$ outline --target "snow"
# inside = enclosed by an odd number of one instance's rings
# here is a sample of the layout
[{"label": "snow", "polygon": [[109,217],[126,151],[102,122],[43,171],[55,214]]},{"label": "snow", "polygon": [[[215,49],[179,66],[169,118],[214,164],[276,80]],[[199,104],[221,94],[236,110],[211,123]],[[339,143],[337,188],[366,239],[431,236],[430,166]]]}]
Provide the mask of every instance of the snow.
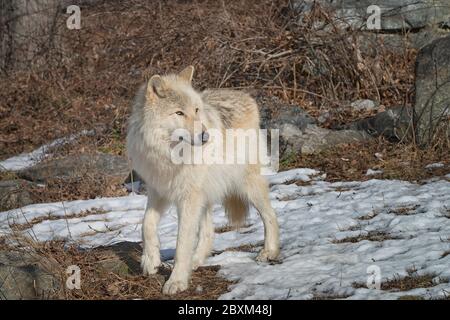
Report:
[{"label": "snow", "polygon": [[366,176],[375,175],[382,174],[383,172],[383,170],[380,170],[368,169],[366,173]]},{"label": "snow", "polygon": [[[207,264],[221,266],[220,275],[228,279],[238,281],[220,299],[311,299],[314,295],[327,294],[337,295],[351,299],[394,299],[407,295],[419,295],[425,298],[436,298],[450,293],[450,284],[444,281],[450,277],[450,255],[443,255],[450,247],[450,182],[443,179],[417,184],[396,180],[381,180],[373,179],[361,182],[328,182],[321,180],[318,170],[306,169],[295,169],[267,176],[271,189],[270,197],[279,220],[282,249],[280,263],[271,264],[255,262],[255,257],[262,244],[264,233],[262,223],[254,210],[250,214],[247,228],[216,234],[213,256],[208,259]],[[132,195],[124,197],[81,200],[61,203],[35,204],[18,209],[0,213],[0,235],[10,233],[9,225],[13,223],[21,224],[35,220],[32,227],[23,231],[40,241],[55,239],[66,239],[78,242],[82,247],[92,247],[126,241],[140,242],[141,238],[141,224],[147,199],[142,195]],[[418,274],[434,274],[436,286],[400,292],[353,287],[354,283],[366,284],[371,271],[379,270],[382,281],[407,275],[408,270],[416,269]],[[163,259],[170,262],[173,257],[177,231],[177,220],[175,211],[173,207],[162,218],[159,229]],[[350,237],[361,237],[376,232],[385,233],[385,239],[344,242]],[[223,209],[217,205],[214,209],[214,221],[217,226],[226,225]],[[255,244],[255,252],[227,251],[223,250],[245,244]],[[294,183],[299,180],[304,181],[300,186]]]},{"label": "snow", "polygon": [[29,153],[24,153],[7,159],[0,162],[0,171],[16,171],[24,169],[32,166],[43,160],[49,153],[53,148],[69,143],[75,140],[84,135],[92,134],[93,131],[84,130],[79,133],[71,135],[67,137],[57,139],[48,144],[42,146]]},{"label": "snow", "polygon": [[443,163],[432,163],[425,166],[426,169],[430,169],[441,168],[445,166]]}]

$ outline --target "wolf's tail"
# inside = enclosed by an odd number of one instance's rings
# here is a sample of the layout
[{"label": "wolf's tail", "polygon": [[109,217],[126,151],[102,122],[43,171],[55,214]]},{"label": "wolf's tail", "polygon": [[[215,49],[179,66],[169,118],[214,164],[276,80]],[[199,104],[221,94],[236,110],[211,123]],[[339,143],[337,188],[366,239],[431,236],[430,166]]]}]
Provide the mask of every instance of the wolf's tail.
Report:
[{"label": "wolf's tail", "polygon": [[235,194],[231,194],[226,196],[223,202],[224,207],[229,221],[231,225],[238,228],[244,225],[247,216],[249,211],[249,203],[247,199],[243,198]]}]

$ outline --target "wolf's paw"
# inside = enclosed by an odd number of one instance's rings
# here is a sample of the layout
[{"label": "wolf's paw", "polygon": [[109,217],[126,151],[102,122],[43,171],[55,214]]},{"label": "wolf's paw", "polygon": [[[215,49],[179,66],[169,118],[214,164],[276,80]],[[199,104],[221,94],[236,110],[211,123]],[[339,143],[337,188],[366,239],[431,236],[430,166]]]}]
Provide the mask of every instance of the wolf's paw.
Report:
[{"label": "wolf's paw", "polygon": [[257,261],[262,262],[266,262],[277,261],[279,254],[279,250],[272,250],[262,249],[256,258]]},{"label": "wolf's paw", "polygon": [[192,263],[192,270],[196,270],[199,266],[203,265],[205,261],[205,259],[197,258],[199,257],[194,256]]},{"label": "wolf's paw", "polygon": [[144,275],[149,275],[156,274],[160,265],[161,264],[159,259],[151,259],[148,255],[144,254],[143,253],[141,260],[141,266]]},{"label": "wolf's paw", "polygon": [[163,294],[167,295],[171,295],[184,291],[188,288],[188,282],[186,281],[176,280],[172,280],[170,277],[166,282],[163,287]]}]

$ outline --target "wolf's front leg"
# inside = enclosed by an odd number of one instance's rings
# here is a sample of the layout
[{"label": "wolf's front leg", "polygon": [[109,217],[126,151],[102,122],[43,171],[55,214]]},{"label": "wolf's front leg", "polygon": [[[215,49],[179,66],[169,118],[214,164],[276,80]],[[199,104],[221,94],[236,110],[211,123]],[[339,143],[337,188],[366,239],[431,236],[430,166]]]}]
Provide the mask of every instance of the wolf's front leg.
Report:
[{"label": "wolf's front leg", "polygon": [[141,261],[141,265],[144,275],[148,275],[156,273],[161,263],[160,256],[160,245],[157,227],[161,216],[167,207],[167,201],[154,194],[149,194],[147,205],[142,228],[143,241],[144,245],[142,258]]},{"label": "wolf's front leg", "polygon": [[164,285],[163,290],[163,294],[175,294],[185,290],[188,288],[192,266],[192,260],[194,252],[194,248],[197,241],[197,237],[201,214],[203,205],[202,200],[198,196],[194,196],[187,199],[178,206],[178,234],[174,266],[171,276]]}]

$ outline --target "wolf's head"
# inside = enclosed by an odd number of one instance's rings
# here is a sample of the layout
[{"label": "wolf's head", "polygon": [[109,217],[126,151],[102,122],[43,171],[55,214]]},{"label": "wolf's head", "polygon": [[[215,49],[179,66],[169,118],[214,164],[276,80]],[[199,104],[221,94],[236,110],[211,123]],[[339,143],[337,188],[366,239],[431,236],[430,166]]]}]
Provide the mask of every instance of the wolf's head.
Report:
[{"label": "wolf's head", "polygon": [[207,142],[209,138],[205,118],[204,105],[200,95],[193,88],[191,84],[194,70],[194,66],[189,66],[178,74],[164,75],[166,76],[155,75],[151,77],[147,84],[145,95],[145,108],[152,113],[152,130],[157,130],[172,142],[181,142],[199,146]]}]

